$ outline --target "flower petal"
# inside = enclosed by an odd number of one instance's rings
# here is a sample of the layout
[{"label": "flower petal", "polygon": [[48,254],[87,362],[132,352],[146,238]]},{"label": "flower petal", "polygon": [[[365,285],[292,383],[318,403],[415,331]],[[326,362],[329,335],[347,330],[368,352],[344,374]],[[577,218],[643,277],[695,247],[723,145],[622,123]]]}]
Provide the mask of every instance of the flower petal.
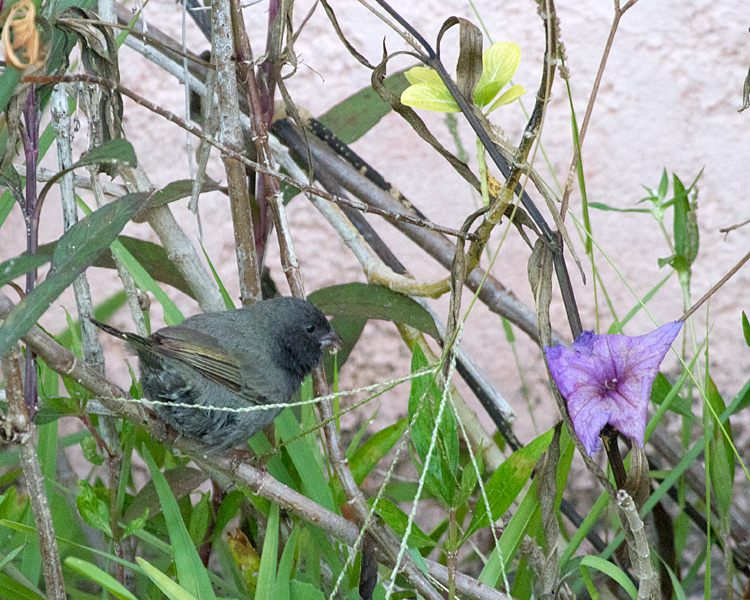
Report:
[{"label": "flower petal", "polygon": [[673,322],[660,327],[644,336],[632,337],[621,335],[601,336],[607,338],[608,352],[613,359],[617,357],[619,372],[617,391],[620,399],[617,403],[620,410],[614,410],[609,422],[623,434],[636,440],[639,447],[643,447],[648,405],[654,380],[658,374],[660,365],[682,326],[682,322]]},{"label": "flower petal", "polygon": [[583,332],[572,345],[572,349],[561,345],[546,350],[550,371],[561,393],[566,400],[574,428],[590,456],[601,446],[598,436],[605,424],[609,423],[625,435],[634,439],[639,446],[643,446],[651,389],[661,363],[681,328],[683,322],[675,322],[663,326],[648,334],[636,337],[621,335],[597,335],[590,331]]}]

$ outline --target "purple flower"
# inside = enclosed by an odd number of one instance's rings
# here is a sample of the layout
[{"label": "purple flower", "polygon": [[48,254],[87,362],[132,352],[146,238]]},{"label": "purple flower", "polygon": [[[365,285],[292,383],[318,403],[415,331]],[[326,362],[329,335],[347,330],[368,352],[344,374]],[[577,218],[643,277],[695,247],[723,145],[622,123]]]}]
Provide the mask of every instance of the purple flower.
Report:
[{"label": "purple flower", "polygon": [[648,405],[652,387],[661,363],[681,328],[683,322],[674,322],[665,325],[648,334],[636,337],[611,334],[596,335],[591,331],[585,331],[572,343],[572,349],[562,345],[545,348],[550,370],[562,396],[566,399],[569,413],[576,432],[590,457],[601,447],[599,433],[606,424],[612,425],[623,434],[636,440],[639,447],[643,447]]}]

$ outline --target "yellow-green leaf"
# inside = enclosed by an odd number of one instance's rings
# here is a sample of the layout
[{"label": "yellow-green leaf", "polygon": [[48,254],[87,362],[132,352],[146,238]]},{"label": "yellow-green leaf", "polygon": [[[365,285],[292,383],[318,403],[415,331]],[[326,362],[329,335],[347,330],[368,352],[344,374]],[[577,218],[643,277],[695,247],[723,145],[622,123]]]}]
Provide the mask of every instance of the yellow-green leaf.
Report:
[{"label": "yellow-green leaf", "polygon": [[126,588],[110,575],[98,567],[88,562],[73,556],[68,556],[65,560],[65,564],[73,570],[95,582],[112,594],[117,600],[137,600],[137,598]]},{"label": "yellow-green leaf", "polygon": [[419,84],[408,87],[401,95],[401,102],[406,105],[416,108],[420,108],[436,112],[460,112],[459,108],[447,89],[441,82],[442,87],[426,84]]},{"label": "yellow-green leaf", "polygon": [[514,101],[526,92],[525,88],[520,85],[515,85],[507,91],[494,102],[487,111],[488,114],[501,106],[508,104]]},{"label": "yellow-green leaf", "polygon": [[474,90],[474,102],[480,107],[486,106],[512,78],[519,65],[521,56],[521,49],[516,43],[499,42],[494,44],[483,52],[483,70],[482,75]]},{"label": "yellow-green leaf", "polygon": [[405,76],[411,85],[415,85],[424,84],[445,87],[437,72],[431,69],[425,67],[417,66],[406,71]]}]

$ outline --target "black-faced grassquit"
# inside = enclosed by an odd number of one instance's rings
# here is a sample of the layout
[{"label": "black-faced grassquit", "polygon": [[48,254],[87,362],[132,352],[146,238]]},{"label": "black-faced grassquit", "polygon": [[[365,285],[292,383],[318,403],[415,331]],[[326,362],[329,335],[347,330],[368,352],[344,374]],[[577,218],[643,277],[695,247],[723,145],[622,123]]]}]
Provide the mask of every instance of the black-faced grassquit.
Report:
[{"label": "black-faced grassquit", "polygon": [[341,340],[322,313],[311,302],[291,297],[281,297],[260,301],[241,309],[194,315],[179,325],[162,328],[146,338],[119,330],[97,321],[92,321],[107,333],[127,341],[139,357],[141,382],[144,394],[149,400],[166,404],[155,404],[156,413],[180,434],[201,440],[214,451],[223,451],[245,442],[273,420],[283,408],[242,412],[230,412],[168,405],[174,403],[236,409],[251,406],[288,403],[306,377],[319,363],[324,349],[340,347]]}]

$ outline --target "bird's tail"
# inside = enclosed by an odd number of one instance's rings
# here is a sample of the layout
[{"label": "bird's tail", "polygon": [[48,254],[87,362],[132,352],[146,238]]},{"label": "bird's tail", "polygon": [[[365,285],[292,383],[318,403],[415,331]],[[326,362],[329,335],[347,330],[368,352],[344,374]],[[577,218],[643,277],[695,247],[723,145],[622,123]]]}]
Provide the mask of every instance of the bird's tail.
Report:
[{"label": "bird's tail", "polygon": [[123,340],[129,343],[135,347],[150,347],[149,341],[145,338],[136,334],[122,331],[92,318],[88,318],[92,323],[107,333],[113,336]]}]

